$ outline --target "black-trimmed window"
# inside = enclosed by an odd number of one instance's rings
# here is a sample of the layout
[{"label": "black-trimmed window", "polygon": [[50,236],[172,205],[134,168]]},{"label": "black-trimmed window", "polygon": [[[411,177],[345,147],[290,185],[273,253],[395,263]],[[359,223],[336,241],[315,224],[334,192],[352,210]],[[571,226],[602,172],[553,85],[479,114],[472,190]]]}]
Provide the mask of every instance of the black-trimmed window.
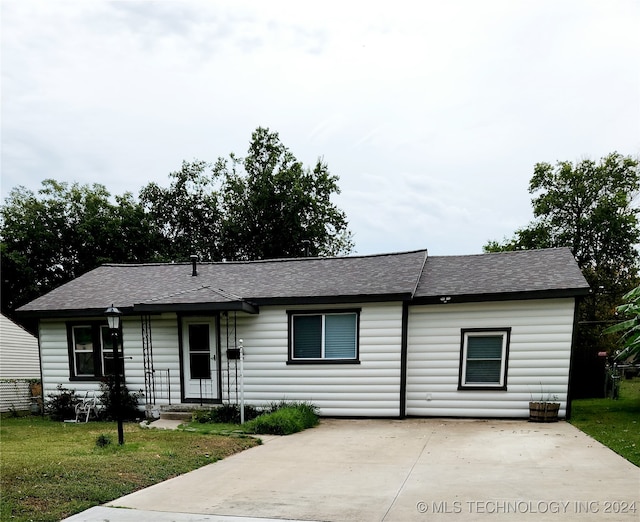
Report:
[{"label": "black-trimmed window", "polygon": [[459,381],[459,389],[494,389],[507,390],[507,368],[511,328],[496,328],[494,329],[461,329],[461,347]]},{"label": "black-trimmed window", "polygon": [[349,363],[357,363],[359,355],[359,321],[360,309],[356,310],[300,311],[289,311],[289,363],[321,362],[334,363],[340,362]]},{"label": "black-trimmed window", "polygon": [[[114,365],[111,333],[108,325],[100,321],[86,321],[88,322],[67,323],[67,333],[69,360],[70,378],[79,380],[83,379],[92,380],[99,379],[105,376],[114,374]],[[120,355],[120,374],[123,374],[122,344],[120,334],[118,340]]]}]

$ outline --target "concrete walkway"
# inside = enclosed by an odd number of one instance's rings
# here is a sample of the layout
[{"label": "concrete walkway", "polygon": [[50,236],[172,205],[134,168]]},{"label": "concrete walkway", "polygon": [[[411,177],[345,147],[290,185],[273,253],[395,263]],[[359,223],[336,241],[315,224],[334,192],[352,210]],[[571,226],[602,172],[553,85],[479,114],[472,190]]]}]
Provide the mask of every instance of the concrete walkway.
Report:
[{"label": "concrete walkway", "polygon": [[324,419],[319,427],[292,436],[271,438],[260,446],[74,516],[68,521],[206,521],[215,522],[271,520],[331,521],[534,520],[638,520],[640,516],[640,469],[565,422],[549,424],[533,424],[523,421],[414,419],[402,420],[346,420]]}]

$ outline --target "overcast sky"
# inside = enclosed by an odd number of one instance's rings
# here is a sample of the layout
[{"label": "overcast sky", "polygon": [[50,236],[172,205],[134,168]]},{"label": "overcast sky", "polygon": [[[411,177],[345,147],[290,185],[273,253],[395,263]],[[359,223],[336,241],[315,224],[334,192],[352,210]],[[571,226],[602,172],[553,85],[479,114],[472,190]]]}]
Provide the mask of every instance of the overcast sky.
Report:
[{"label": "overcast sky", "polygon": [[479,253],[487,240],[507,237],[532,219],[528,185],[535,163],[599,158],[613,151],[636,156],[640,153],[640,1],[584,0],[321,1],[221,1],[211,0],[113,1],[1,0],[2,59],[2,199],[18,184],[37,191],[43,179],[105,185],[112,194],[136,193],[151,180],[168,186],[168,173],[179,169],[183,160],[207,160],[246,152],[252,131],[259,125],[278,132],[283,143],[308,167],[321,156],[340,179],[342,194],[334,200],[347,214],[359,255],[426,248],[434,255]]}]

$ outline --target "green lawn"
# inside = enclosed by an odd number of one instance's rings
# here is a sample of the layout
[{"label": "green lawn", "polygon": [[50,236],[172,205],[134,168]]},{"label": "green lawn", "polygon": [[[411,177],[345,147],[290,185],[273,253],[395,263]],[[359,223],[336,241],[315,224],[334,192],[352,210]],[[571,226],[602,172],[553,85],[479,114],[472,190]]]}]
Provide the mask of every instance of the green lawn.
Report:
[{"label": "green lawn", "polygon": [[[55,521],[137,490],[197,468],[258,444],[257,439],[241,436],[206,435],[184,431],[170,431],[143,429],[136,424],[125,424],[125,446],[117,446],[116,423],[92,422],[85,424],[67,424],[30,416],[19,418],[2,418],[0,426],[0,489],[2,493],[0,508],[0,519],[20,521]],[[103,434],[109,436],[113,442],[102,449],[95,442]]]},{"label": "green lawn", "polygon": [[572,402],[572,416],[570,423],[619,454],[637,466],[640,466],[640,378],[636,377],[632,380],[621,380],[620,399],[588,399],[576,400]]}]

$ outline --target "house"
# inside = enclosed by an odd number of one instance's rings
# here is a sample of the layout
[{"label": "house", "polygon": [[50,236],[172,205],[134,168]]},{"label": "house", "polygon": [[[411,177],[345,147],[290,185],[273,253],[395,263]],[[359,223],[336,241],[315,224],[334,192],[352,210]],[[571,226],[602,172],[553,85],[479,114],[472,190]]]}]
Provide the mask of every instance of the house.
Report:
[{"label": "house", "polygon": [[[113,303],[123,314],[120,336],[126,386],[131,390],[144,390],[147,411],[169,404],[236,402],[243,390],[245,402],[257,405],[280,400],[311,400],[326,416],[402,417],[407,416],[528,417],[528,402],[544,393],[561,401],[561,415],[566,415],[572,347],[574,342],[576,299],[590,291],[569,249],[561,248],[463,256],[429,256],[426,250],[370,256],[270,260],[246,262],[104,265],[23,306],[19,312],[39,319],[42,371],[45,394],[60,384],[80,392],[96,389],[105,372],[113,371],[112,345],[103,311]],[[243,344],[243,387],[240,391],[240,364],[233,351]]]},{"label": "house", "polygon": [[40,369],[38,343],[37,338],[5,316],[0,314],[0,412],[28,410],[31,404],[30,382],[40,379]]}]

